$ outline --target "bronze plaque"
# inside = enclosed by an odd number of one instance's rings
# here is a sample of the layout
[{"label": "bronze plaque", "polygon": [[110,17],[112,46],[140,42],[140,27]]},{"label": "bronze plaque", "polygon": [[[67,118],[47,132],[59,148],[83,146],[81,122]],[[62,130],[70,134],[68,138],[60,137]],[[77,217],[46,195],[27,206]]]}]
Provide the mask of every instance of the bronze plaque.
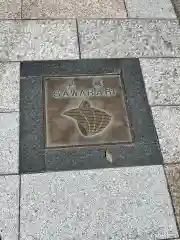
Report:
[{"label": "bronze plaque", "polygon": [[123,93],[123,89],[121,83],[121,79],[119,75],[89,76],[58,77],[44,77],[44,99],[45,123],[46,145],[47,148],[53,148],[73,146],[81,146],[105,144],[119,143],[127,143],[132,142],[132,140]]}]

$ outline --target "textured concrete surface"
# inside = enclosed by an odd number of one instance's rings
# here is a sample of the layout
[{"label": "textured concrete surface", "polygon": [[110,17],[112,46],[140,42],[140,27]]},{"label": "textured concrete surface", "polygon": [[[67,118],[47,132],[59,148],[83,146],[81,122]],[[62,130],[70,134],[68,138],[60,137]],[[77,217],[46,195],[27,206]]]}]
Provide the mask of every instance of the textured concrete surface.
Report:
[{"label": "textured concrete surface", "polygon": [[0,63],[0,111],[19,111],[19,96],[20,84],[19,82],[20,78],[20,64],[18,63]]},{"label": "textured concrete surface", "polygon": [[19,152],[19,114],[17,113],[0,113],[0,163],[0,174],[3,173],[16,173],[18,172]]},{"label": "textured concrete surface", "polygon": [[125,0],[126,5],[128,13],[128,17],[137,18],[160,18],[175,19],[176,17],[173,6],[172,5],[171,0],[155,0],[157,1],[151,0]]},{"label": "textured concrete surface", "polygon": [[1,0],[0,3],[0,19],[16,19],[21,17],[21,0]]},{"label": "textured concrete surface", "polygon": [[10,21],[2,21],[0,27],[0,59],[13,61],[20,60],[38,60],[67,59],[71,59],[78,58],[78,53],[76,24],[75,20],[55,20],[51,21],[45,20],[30,21],[17,21],[16,22]]},{"label": "textured concrete surface", "polygon": [[180,107],[175,107],[169,106],[171,107],[165,107],[161,106],[159,107],[152,107],[152,111],[156,128],[157,130],[158,135],[162,153],[164,158],[164,163],[180,162],[180,134],[179,136],[180,128],[180,120],[179,122],[180,116]]},{"label": "textured concrete surface", "polygon": [[166,165],[165,169],[171,194],[173,202],[175,209],[177,220],[179,226],[180,228],[180,165],[178,164],[174,165]]},{"label": "textured concrete surface", "polygon": [[81,46],[82,58],[94,58],[127,57],[144,57],[142,56],[151,57],[158,57],[165,56],[176,57],[180,56],[180,48],[179,44],[180,34],[180,29],[178,23],[178,21],[174,20],[138,20],[133,19],[129,20],[83,20],[79,21],[80,40]]},{"label": "textured concrete surface", "polygon": [[170,200],[167,189],[163,166],[151,166],[149,167],[137,167],[127,168],[80,171],[75,171],[56,173],[29,174],[22,176],[21,221],[21,236],[22,240],[31,238],[44,239],[59,239],[63,240],[72,239],[85,239],[89,240],[102,239],[120,239],[127,240],[131,239],[150,240],[154,240],[155,235],[158,238],[178,237]]},{"label": "textured concrete surface", "polygon": [[18,230],[19,202],[19,176],[0,176],[0,227],[0,235],[2,240],[18,240]]},{"label": "textured concrete surface", "polygon": [[180,104],[180,60],[178,59],[174,59],[170,58],[166,59],[158,58],[160,59],[141,59],[140,61],[143,74],[145,83],[146,90],[148,97],[148,98],[150,105],[159,105],[164,104],[168,105],[175,104]]},{"label": "textured concrete surface", "polygon": [[23,18],[74,18],[78,17],[85,18],[106,18],[110,17],[114,18],[118,17],[121,18],[125,18],[126,16],[126,12],[123,0],[109,0],[111,1],[105,0],[90,0],[84,1],[68,0],[64,1],[58,0],[49,1],[45,0],[24,0],[23,2],[23,6],[22,10]]}]

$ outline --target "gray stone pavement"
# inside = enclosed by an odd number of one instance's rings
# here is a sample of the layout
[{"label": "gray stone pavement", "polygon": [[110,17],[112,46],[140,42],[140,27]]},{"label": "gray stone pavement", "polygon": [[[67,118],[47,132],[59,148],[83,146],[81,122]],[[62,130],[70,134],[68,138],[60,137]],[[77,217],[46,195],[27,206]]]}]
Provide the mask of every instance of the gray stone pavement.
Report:
[{"label": "gray stone pavement", "polygon": [[[178,0],[173,0],[173,4],[168,0],[128,0],[122,1],[108,0],[69,1],[21,0],[1,0],[0,6],[0,143],[0,234],[3,240],[90,240],[123,240],[136,239],[140,240],[179,239],[180,217],[180,95],[180,26],[173,6],[179,6]],[[77,171],[55,172],[18,175],[19,163],[19,103],[20,61],[31,60],[47,60],[78,59],[81,58],[112,58],[135,57],[140,58],[141,66],[148,98],[152,111],[164,160],[163,166],[149,166]]]}]

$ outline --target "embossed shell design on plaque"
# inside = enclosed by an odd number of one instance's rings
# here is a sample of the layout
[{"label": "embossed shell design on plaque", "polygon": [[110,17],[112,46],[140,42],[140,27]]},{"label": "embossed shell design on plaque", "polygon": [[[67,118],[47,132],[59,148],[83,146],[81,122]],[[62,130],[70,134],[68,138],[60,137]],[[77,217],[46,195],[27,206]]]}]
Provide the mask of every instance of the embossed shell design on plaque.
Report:
[{"label": "embossed shell design on plaque", "polygon": [[64,112],[63,115],[70,117],[78,122],[77,123],[77,124],[82,135],[88,137],[93,136],[100,133],[101,132],[108,126],[111,120],[111,115],[104,111],[96,108],[91,107],[90,103],[86,100],[83,100],[79,106],[78,108],[71,109],[67,111]]}]

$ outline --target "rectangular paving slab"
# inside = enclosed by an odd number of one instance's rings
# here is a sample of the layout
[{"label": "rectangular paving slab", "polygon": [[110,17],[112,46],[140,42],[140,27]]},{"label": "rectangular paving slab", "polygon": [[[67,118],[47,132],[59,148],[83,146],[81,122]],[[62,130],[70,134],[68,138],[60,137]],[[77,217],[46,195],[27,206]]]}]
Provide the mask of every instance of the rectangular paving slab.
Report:
[{"label": "rectangular paving slab", "polygon": [[15,111],[19,111],[19,102],[20,82],[20,63],[0,63],[0,111],[4,112]]},{"label": "rectangular paving slab", "polygon": [[0,164],[0,174],[9,173],[16,173],[18,172],[19,162],[19,114],[18,112],[15,112],[11,113],[0,113]]},{"label": "rectangular paving slab", "polygon": [[156,59],[140,59],[141,66],[145,84],[147,94],[150,106],[159,105],[180,105],[180,63],[179,58],[168,58],[166,59],[160,58]]},{"label": "rectangular paving slab", "polygon": [[19,227],[19,176],[0,176],[0,217],[0,238],[3,240],[19,240],[18,235],[19,235],[18,231]]},{"label": "rectangular paving slab", "polygon": [[164,172],[162,166],[148,166],[144,167],[137,167],[113,169],[77,171],[69,171],[57,173],[27,174],[22,176],[21,199],[21,240],[25,240],[29,237],[36,238],[40,240],[57,239],[65,240],[73,238],[75,240],[84,239],[93,240],[97,239],[101,240],[108,239],[120,239],[127,240],[131,239],[148,240],[172,238],[178,237],[176,226],[170,199],[167,188]]},{"label": "rectangular paving slab", "polygon": [[78,46],[77,41],[77,35],[76,24],[75,20],[50,20],[52,21],[44,20],[30,21],[2,21],[0,27],[0,59],[4,61],[13,61],[38,60],[69,59],[75,59],[79,58]]},{"label": "rectangular paving slab", "polygon": [[158,106],[156,107],[152,107],[152,111],[156,128],[158,133],[158,136],[165,164],[166,163],[171,163],[180,162],[180,134],[179,136],[180,128],[180,121],[179,123],[180,115],[180,106]]},{"label": "rectangular paving slab", "polygon": [[153,18],[157,19],[159,18],[176,19],[176,17],[173,6],[172,5],[171,0],[155,0],[157,1],[151,0],[125,0],[127,10],[128,14],[128,17],[133,18]]},{"label": "rectangular paving slab", "polygon": [[0,19],[17,19],[21,18],[21,0],[1,0],[0,11]]},{"label": "rectangular paving slab", "polygon": [[82,58],[106,58],[129,57],[180,57],[180,48],[179,44],[180,34],[180,30],[178,21],[174,20],[153,20],[143,19],[139,20],[135,19],[128,20],[79,20],[80,44],[81,54]]},{"label": "rectangular paving slab", "polygon": [[111,1],[105,0],[101,1],[95,0],[80,1],[70,0],[63,1],[57,0],[50,1],[44,0],[24,0],[22,3],[22,12],[23,18],[38,18],[42,19],[51,18],[78,18],[76,17],[85,18],[125,18],[126,16],[126,12],[123,0],[115,1],[117,0],[109,0]]}]

